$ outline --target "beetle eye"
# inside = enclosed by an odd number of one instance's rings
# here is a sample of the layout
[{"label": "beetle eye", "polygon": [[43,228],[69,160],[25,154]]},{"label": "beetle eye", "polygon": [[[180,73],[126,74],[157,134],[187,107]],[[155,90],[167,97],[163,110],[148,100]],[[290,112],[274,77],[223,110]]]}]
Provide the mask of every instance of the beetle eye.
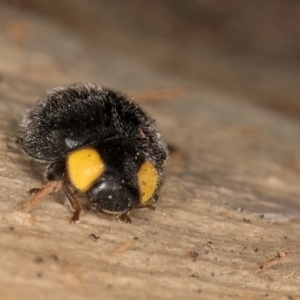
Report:
[{"label": "beetle eye", "polygon": [[113,177],[109,179],[103,179],[94,184],[87,192],[87,196],[90,202],[101,210],[108,212],[125,212],[129,210],[137,205],[139,201],[139,193],[137,189],[121,182]]}]

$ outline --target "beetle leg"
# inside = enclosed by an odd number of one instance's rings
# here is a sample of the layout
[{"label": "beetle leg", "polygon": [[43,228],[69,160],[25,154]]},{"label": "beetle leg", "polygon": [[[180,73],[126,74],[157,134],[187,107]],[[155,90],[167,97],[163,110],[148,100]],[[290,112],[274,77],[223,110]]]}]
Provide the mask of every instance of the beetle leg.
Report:
[{"label": "beetle leg", "polygon": [[152,211],[154,211],[156,209],[155,205],[148,204],[144,205],[140,205],[142,204],[135,206],[134,209],[138,209],[142,210],[144,209],[148,209]]},{"label": "beetle leg", "polygon": [[140,204],[139,204],[135,207],[133,208],[136,209],[146,209],[144,208],[154,211],[156,209],[156,205],[159,200],[159,198],[157,194],[155,194],[149,202],[149,204],[144,204],[146,205]]},{"label": "beetle leg", "polygon": [[153,211],[157,208],[153,205],[148,204],[150,205],[145,205],[145,209],[146,208]]},{"label": "beetle leg", "polygon": [[117,215],[118,222],[119,221],[123,223],[131,223],[131,219],[130,218],[127,214],[128,213],[124,213]]},{"label": "beetle leg", "polygon": [[71,187],[68,181],[66,174],[63,175],[62,186],[63,190],[66,196],[72,207],[75,211],[72,218],[70,222],[72,223],[76,223],[80,222],[80,212],[82,211],[82,207],[79,201]]}]

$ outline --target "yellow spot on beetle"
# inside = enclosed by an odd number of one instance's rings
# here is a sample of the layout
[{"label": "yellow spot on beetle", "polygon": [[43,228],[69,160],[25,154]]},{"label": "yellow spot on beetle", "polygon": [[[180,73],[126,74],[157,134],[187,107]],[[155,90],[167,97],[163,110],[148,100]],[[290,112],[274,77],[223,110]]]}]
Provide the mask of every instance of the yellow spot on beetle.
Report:
[{"label": "yellow spot on beetle", "polygon": [[138,172],[137,179],[140,192],[140,203],[143,204],[147,204],[148,201],[152,198],[157,186],[159,178],[157,171],[153,164],[149,163],[151,162],[145,161],[141,166]]},{"label": "yellow spot on beetle", "polygon": [[91,186],[103,173],[105,167],[100,155],[94,148],[89,147],[85,148],[82,148],[74,151],[69,154],[67,158],[67,167],[69,178],[72,183],[76,188],[82,192],[87,191]]}]

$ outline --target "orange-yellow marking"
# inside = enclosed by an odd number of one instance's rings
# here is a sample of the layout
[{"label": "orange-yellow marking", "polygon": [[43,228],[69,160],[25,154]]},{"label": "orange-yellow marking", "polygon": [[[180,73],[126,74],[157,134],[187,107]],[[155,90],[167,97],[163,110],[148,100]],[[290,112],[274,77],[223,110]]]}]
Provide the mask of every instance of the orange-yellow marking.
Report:
[{"label": "orange-yellow marking", "polygon": [[99,153],[95,149],[91,147],[83,148],[74,151],[69,154],[67,158],[67,165],[68,175],[70,180],[75,187],[79,190],[83,192],[87,191],[96,180],[103,174],[104,170],[104,163]]},{"label": "orange-yellow marking", "polygon": [[159,178],[157,171],[153,164],[149,163],[151,162],[145,161],[141,166],[138,172],[137,177],[138,185],[140,192],[140,203],[145,205],[153,196],[157,186]]}]

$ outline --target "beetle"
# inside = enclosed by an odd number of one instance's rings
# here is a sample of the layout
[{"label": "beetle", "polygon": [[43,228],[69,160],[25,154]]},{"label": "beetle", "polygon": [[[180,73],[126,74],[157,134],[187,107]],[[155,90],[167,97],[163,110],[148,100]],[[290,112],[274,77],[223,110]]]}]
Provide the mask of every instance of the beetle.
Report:
[{"label": "beetle", "polygon": [[158,199],[158,192],[162,184],[168,152],[167,146],[156,126],[155,121],[149,116],[135,103],[121,93],[89,83],[78,83],[56,88],[49,91],[30,109],[25,114],[21,123],[16,142],[30,157],[42,163],[47,163],[44,175],[46,182],[42,189],[32,189],[34,194],[30,201],[24,206],[23,211],[28,212],[46,195],[61,188],[75,211],[70,222],[79,222],[82,209],[81,205],[76,195],[77,192],[85,193],[90,206],[103,214],[115,216],[122,222],[131,222],[128,214],[132,209],[141,208],[146,208],[154,210]]}]

